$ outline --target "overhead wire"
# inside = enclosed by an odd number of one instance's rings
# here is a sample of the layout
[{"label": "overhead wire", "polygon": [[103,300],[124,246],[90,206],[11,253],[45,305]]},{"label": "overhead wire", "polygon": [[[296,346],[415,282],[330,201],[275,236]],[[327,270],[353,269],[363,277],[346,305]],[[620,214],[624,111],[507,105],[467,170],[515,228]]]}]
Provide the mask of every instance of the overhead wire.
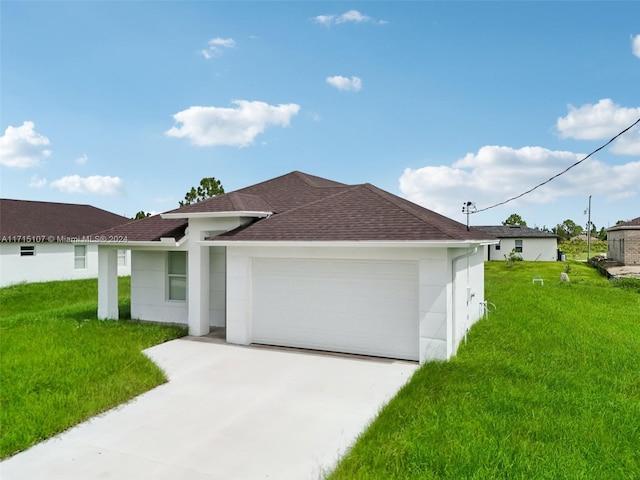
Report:
[{"label": "overhead wire", "polygon": [[586,160],[599,151],[603,149],[640,122],[640,117],[635,122],[620,132],[608,141],[578,161],[574,163],[559,173],[551,177],[545,181],[526,191],[518,195],[501,202],[495,204],[481,209],[477,209],[468,213],[473,214],[481,212],[503,205],[526,195],[547,184]]}]

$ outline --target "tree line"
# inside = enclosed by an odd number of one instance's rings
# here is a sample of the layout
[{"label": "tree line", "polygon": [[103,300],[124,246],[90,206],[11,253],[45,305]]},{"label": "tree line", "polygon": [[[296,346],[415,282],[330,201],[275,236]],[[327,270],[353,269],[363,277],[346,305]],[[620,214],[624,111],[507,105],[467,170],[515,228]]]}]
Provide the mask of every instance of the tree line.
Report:
[{"label": "tree line", "polygon": [[[568,219],[552,228],[544,226],[542,228],[534,227],[541,231],[556,234],[561,242],[570,240],[573,238],[578,237],[587,233],[586,229],[572,220]],[[595,224],[591,221],[590,236],[602,241],[606,241],[607,237],[607,227],[602,227],[598,230]],[[527,226],[526,221],[519,215],[515,213],[509,216],[506,220],[502,222],[502,225],[516,225]],[[618,220],[616,224],[624,223],[624,220]]]}]

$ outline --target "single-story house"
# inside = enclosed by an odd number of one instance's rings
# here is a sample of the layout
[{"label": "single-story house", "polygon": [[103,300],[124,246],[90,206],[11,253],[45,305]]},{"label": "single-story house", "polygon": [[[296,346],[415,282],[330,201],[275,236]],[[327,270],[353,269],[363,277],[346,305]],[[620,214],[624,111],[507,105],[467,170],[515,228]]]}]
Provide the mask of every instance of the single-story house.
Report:
[{"label": "single-story house", "polygon": [[485,260],[505,260],[505,256],[509,255],[512,250],[521,256],[523,260],[532,261],[556,261],[558,258],[558,236],[552,233],[547,232],[519,225],[507,225],[503,226],[478,226],[472,227],[498,239],[499,243],[487,246],[485,256]]},{"label": "single-story house", "polygon": [[[98,242],[101,238],[95,235],[100,231],[130,222],[128,218],[88,205],[6,199],[0,199],[0,287],[23,282],[36,282],[90,278],[96,278],[98,274]],[[118,275],[130,275],[130,255],[128,251],[121,249],[116,252],[118,265],[117,271]]]},{"label": "single-story house", "polygon": [[607,256],[609,260],[614,260],[629,266],[636,265],[640,265],[640,216],[630,221],[613,226],[607,230],[607,248],[608,252]]},{"label": "single-story house", "polygon": [[451,358],[468,329],[483,315],[484,289],[483,246],[495,242],[493,238],[369,184],[349,185],[296,171],[289,174],[103,232],[106,236],[127,239],[120,244],[104,243],[99,246],[99,319],[118,318],[116,267],[116,248],[131,248],[131,317],[143,320],[187,324],[191,335],[206,336],[212,327],[224,328],[226,341],[235,344],[267,344],[422,361]]}]

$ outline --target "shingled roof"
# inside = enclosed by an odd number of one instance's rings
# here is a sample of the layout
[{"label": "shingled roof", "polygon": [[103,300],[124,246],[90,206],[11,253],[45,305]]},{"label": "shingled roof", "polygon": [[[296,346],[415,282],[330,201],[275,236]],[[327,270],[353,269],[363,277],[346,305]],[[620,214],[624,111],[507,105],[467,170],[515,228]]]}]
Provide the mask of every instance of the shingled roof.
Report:
[{"label": "shingled roof", "polygon": [[251,224],[211,238],[216,241],[492,241],[494,237],[473,229],[469,230],[462,224],[378,188],[370,184],[349,185],[295,171],[288,174],[235,191],[167,212],[172,218],[166,219],[156,216],[136,221],[101,233],[107,235],[127,237],[128,241],[156,241],[163,237],[181,238],[184,234],[188,218],[194,214],[225,212],[254,212],[269,213],[258,218]]},{"label": "shingled roof", "polygon": [[519,225],[506,225],[502,226],[480,226],[472,227],[494,237],[499,238],[558,238],[558,236],[552,233]]},{"label": "shingled roof", "polygon": [[623,230],[628,229],[632,229],[634,230],[639,228],[640,226],[640,217],[631,220],[630,221],[621,223],[607,229],[609,231]]},{"label": "shingled roof", "polygon": [[89,205],[36,201],[5,199],[0,199],[0,235],[6,242],[25,242],[22,237],[42,237],[42,241],[57,242],[65,238],[86,237],[91,236],[103,230],[127,223],[130,219]]}]

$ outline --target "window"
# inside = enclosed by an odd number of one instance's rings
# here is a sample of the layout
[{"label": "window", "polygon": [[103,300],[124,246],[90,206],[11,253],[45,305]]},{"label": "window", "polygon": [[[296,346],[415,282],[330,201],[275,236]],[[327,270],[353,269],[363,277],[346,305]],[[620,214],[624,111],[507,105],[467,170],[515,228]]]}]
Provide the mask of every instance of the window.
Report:
[{"label": "window", "polygon": [[187,293],[187,252],[168,252],[168,299],[176,301],[186,301]]},{"label": "window", "polygon": [[499,243],[495,245],[495,250],[498,251],[502,248],[501,247],[500,243]]},{"label": "window", "polygon": [[127,259],[126,250],[118,249],[117,252],[117,261],[118,267],[125,267],[127,264]]},{"label": "window", "polygon": [[35,254],[35,246],[31,245],[20,246],[20,256],[34,256]]},{"label": "window", "polygon": [[74,269],[86,269],[86,245],[74,245]]},{"label": "window", "polygon": [[515,242],[515,251],[518,253],[522,253],[523,251],[523,240],[519,239],[516,239]]}]

